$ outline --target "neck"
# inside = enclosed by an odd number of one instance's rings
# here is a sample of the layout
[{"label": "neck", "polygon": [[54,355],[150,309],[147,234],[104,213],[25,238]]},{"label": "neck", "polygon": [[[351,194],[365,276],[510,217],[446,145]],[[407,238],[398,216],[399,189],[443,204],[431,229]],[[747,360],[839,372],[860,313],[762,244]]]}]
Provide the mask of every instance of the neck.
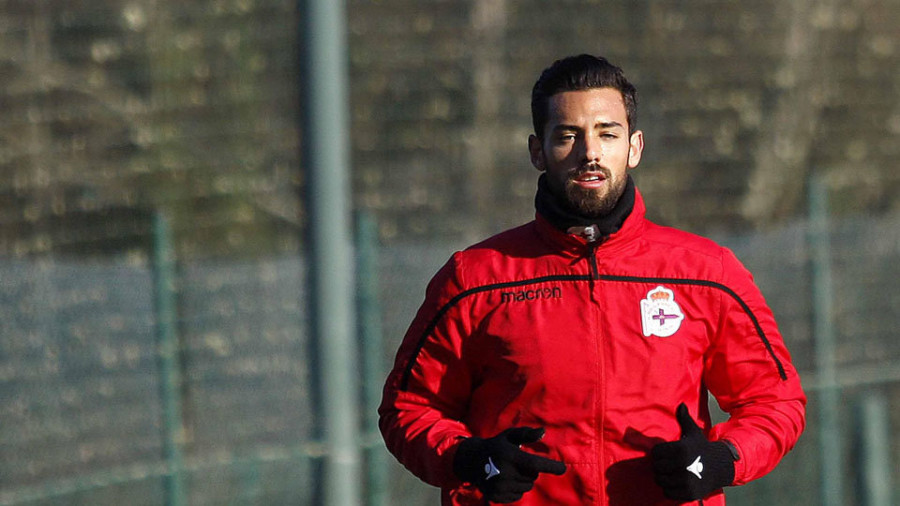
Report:
[{"label": "neck", "polygon": [[623,194],[612,209],[604,215],[596,217],[587,217],[573,211],[564,203],[563,199],[552,193],[547,182],[546,174],[542,174],[538,181],[538,188],[535,199],[535,207],[538,212],[558,229],[583,236],[590,242],[605,238],[619,230],[633,209],[635,198],[635,187],[632,179],[629,174]]}]

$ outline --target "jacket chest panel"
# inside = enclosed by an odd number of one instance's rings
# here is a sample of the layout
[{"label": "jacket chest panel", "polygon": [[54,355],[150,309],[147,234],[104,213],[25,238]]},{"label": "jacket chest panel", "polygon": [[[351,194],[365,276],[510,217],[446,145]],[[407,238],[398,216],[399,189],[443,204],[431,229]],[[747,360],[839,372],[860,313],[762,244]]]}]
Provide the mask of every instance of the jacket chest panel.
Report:
[{"label": "jacket chest panel", "polygon": [[711,336],[715,333],[716,315],[715,305],[697,289],[691,288],[642,283],[620,283],[609,282],[598,284],[598,304],[602,306],[600,326],[610,330],[607,341],[608,361],[613,370],[608,371],[614,376],[630,372],[634,373],[659,371],[663,375],[673,380],[677,378],[680,371],[697,370],[694,365],[703,358],[709,347]]},{"label": "jacket chest panel", "polygon": [[[538,404],[573,406],[589,409],[591,401],[585,393],[593,388],[599,375],[601,350],[598,312],[590,309],[586,282],[571,282],[525,289],[516,297],[507,293],[492,294],[493,302],[499,302],[484,319],[478,335],[485,347],[479,350],[483,352],[485,381],[492,380],[520,385],[522,394],[540,397]],[[540,292],[542,296],[532,296],[530,291]]]},{"label": "jacket chest panel", "polygon": [[[565,423],[565,419],[585,419],[586,415],[605,409],[605,398],[614,395],[616,410],[609,413],[609,417],[634,417],[636,408],[655,410],[670,408],[648,403],[648,391],[663,401],[696,397],[700,392],[702,362],[709,345],[709,337],[714,330],[708,299],[682,287],[672,287],[669,303],[648,304],[648,295],[657,285],[641,283],[581,282],[549,283],[493,293],[486,299],[490,309],[480,322],[475,360],[484,386],[494,392],[514,392],[506,395],[510,415],[522,423]],[[669,427],[648,422],[639,428],[650,435],[666,432]],[[644,327],[648,322],[668,329],[659,335]],[[681,319],[673,332],[671,321],[678,313]],[[657,416],[639,417],[654,421]],[[528,405],[528,413],[519,410]]]}]

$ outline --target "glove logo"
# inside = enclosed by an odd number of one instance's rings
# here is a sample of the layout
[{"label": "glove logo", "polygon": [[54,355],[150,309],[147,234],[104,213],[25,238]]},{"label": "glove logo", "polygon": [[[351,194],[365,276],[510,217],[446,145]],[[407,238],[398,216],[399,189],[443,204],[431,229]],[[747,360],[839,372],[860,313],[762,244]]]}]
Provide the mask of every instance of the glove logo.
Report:
[{"label": "glove logo", "polygon": [[699,455],[690,466],[689,464],[686,469],[690,472],[697,476],[698,479],[702,479],[701,474],[703,470],[703,465],[701,461],[701,457]]},{"label": "glove logo", "polygon": [[646,299],[640,301],[641,309],[643,333],[646,338],[652,335],[660,337],[669,337],[679,330],[681,324],[684,319],[684,315],[680,307],[674,300],[674,291],[659,286],[648,292]]},{"label": "glove logo", "polygon": [[500,473],[499,469],[496,466],[490,456],[486,465],[485,463],[484,470],[486,474],[485,480],[489,480],[495,476],[499,475]]}]

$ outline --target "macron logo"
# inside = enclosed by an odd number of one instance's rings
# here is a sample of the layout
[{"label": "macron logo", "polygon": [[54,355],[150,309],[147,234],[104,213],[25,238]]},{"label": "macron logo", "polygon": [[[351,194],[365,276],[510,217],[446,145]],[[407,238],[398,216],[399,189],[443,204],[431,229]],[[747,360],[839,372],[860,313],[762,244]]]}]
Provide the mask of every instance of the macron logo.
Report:
[{"label": "macron logo", "polygon": [[515,291],[507,291],[501,292],[501,303],[522,302],[527,302],[545,299],[558,299],[562,298],[561,291],[561,287],[549,287],[533,289],[527,289]]},{"label": "macron logo", "polygon": [[703,470],[703,465],[700,458],[702,457],[698,456],[693,463],[689,465],[686,469],[690,472],[697,476],[698,479],[702,479],[701,474]]}]

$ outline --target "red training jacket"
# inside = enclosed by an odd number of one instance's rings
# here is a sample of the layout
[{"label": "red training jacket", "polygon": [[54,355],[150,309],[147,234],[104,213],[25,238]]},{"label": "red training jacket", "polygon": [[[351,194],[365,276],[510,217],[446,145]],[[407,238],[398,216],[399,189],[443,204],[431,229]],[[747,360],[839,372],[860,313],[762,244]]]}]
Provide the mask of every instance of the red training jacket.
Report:
[{"label": "red training jacket", "polygon": [[[730,251],[709,240],[646,221],[644,202],[638,191],[634,208],[621,229],[598,246],[555,228],[541,217],[455,254],[428,284],[425,300],[405,336],[385,386],[379,424],[389,450],[417,477],[442,489],[443,505],[485,504],[478,489],[458,481],[451,468],[458,441],[468,436],[489,437],[515,425],[545,427],[546,435],[540,442],[526,446],[528,451],[566,462],[567,472],[561,476],[542,474],[517,505],[584,505],[635,506],[672,504],[654,482],[648,452],[655,444],[681,437],[674,410],[683,401],[711,440],[728,440],[738,449],[734,485],[739,485],[767,474],[794,445],[804,428],[806,398],[771,312],[751,276]],[[709,391],[730,419],[712,427],[707,405]],[[696,504],[725,505],[724,494],[720,490]]]}]

